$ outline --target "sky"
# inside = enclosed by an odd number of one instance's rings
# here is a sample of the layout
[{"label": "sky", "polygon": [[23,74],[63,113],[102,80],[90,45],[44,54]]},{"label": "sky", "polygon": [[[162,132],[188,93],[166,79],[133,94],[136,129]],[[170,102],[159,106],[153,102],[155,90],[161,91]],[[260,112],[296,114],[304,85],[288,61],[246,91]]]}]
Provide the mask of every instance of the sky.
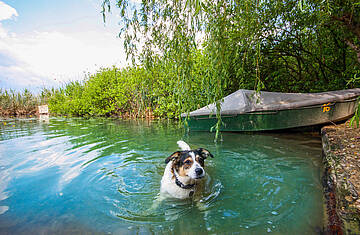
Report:
[{"label": "sky", "polygon": [[102,67],[109,67],[114,66],[123,67],[127,64],[126,57],[123,47],[123,40],[118,37],[119,30],[119,20],[115,6],[104,24],[101,12],[102,0],[0,0],[0,88],[20,91],[26,88],[36,92],[44,88],[58,87],[69,81],[80,80],[84,79],[87,73],[94,73]]}]

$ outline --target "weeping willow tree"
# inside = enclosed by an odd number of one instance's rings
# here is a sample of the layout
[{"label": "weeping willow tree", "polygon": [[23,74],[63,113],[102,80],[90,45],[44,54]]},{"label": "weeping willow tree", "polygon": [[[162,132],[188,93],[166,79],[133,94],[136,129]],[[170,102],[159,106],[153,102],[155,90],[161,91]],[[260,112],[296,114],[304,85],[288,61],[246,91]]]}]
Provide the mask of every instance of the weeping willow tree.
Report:
[{"label": "weeping willow tree", "polygon": [[[292,1],[268,0],[147,0],[139,1],[117,0],[115,3],[120,13],[120,36],[124,38],[124,47],[128,57],[134,62],[149,66],[160,60],[174,66],[176,73],[173,79],[177,81],[174,90],[174,98],[182,112],[189,112],[196,102],[193,94],[189,93],[194,76],[192,72],[196,62],[191,55],[196,51],[200,50],[203,56],[207,58],[208,63],[201,79],[203,86],[199,92],[206,93],[208,102],[216,102],[219,110],[220,100],[226,95],[240,88],[257,89],[257,90],[311,92],[326,90],[342,89],[348,86],[358,86],[360,82],[357,76],[360,72],[360,17],[359,12],[360,2],[351,0],[321,0],[308,1],[304,0]],[[111,0],[103,0],[103,19],[111,9]],[[221,124],[219,112],[217,130]]]}]

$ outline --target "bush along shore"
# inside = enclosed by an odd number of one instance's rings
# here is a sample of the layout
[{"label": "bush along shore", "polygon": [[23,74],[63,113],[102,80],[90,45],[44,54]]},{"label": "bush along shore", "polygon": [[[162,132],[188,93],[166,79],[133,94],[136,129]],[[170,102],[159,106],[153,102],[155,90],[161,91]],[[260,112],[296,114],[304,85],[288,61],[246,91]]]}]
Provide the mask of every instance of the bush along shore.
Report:
[{"label": "bush along shore", "polygon": [[[160,59],[156,59],[150,64],[135,65],[120,69],[115,67],[101,69],[97,72],[93,74],[88,74],[83,81],[73,81],[60,88],[51,91],[48,101],[49,109],[52,114],[77,116],[98,116],[132,118],[160,118],[175,119],[179,117],[181,113],[190,110],[199,108],[209,103],[214,101],[215,94],[212,88],[217,85],[213,79],[209,68],[207,58],[199,51],[195,51],[187,58],[193,61],[193,66],[189,74],[192,79],[189,81],[183,81],[179,75],[179,68],[173,63]],[[227,93],[234,91],[225,89]]]}]

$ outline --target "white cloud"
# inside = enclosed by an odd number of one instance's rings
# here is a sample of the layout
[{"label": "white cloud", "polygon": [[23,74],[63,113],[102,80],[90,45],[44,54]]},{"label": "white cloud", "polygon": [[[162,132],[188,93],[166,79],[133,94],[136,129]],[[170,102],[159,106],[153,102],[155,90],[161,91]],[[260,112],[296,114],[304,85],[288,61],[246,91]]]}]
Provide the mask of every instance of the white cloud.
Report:
[{"label": "white cloud", "polygon": [[[74,32],[61,32],[56,30],[45,32],[41,32],[35,31],[22,34],[8,33],[0,24],[0,87],[7,88],[3,85],[12,84],[37,87],[46,86],[50,86],[71,80],[84,79],[84,72],[94,72],[101,67],[108,67],[113,65],[122,66],[125,64],[125,56],[122,49],[122,45],[123,41],[116,37],[117,32],[112,32],[105,28],[96,28],[92,30]],[[8,19],[17,15],[16,10],[5,4],[0,1],[0,19]],[[5,63],[4,58],[12,63]]]},{"label": "white cloud", "polygon": [[[0,21],[16,18],[14,17],[18,16],[18,14],[16,10],[10,6],[1,1],[0,2]],[[2,26],[1,21],[0,24],[0,40],[3,36],[4,38],[7,34],[7,33],[6,29]]]},{"label": "white cloud", "polygon": [[18,14],[16,10],[10,6],[1,1],[0,2],[0,22],[1,20],[12,19],[10,18],[18,16]]},{"label": "white cloud", "polygon": [[30,34],[20,36],[16,35],[5,38],[0,44],[0,52],[4,51],[21,61],[28,66],[31,71],[41,76],[72,76],[85,71],[90,71],[99,66],[107,66],[121,62],[121,40],[114,37],[114,35],[108,33],[92,31],[88,32],[82,32],[75,36],[55,31],[51,32],[34,32]]}]

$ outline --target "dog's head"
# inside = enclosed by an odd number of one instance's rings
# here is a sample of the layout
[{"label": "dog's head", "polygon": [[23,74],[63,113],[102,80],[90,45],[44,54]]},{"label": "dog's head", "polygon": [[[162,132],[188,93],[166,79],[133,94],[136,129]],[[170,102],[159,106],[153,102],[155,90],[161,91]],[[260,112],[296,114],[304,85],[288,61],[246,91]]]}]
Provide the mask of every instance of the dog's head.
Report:
[{"label": "dog's head", "polygon": [[191,178],[192,179],[199,179],[205,176],[204,164],[204,160],[208,157],[213,157],[213,156],[208,150],[201,148],[194,150],[176,151],[165,160],[165,163],[169,163],[172,160],[173,164],[172,168],[176,170],[180,176],[186,177],[187,176]]}]

